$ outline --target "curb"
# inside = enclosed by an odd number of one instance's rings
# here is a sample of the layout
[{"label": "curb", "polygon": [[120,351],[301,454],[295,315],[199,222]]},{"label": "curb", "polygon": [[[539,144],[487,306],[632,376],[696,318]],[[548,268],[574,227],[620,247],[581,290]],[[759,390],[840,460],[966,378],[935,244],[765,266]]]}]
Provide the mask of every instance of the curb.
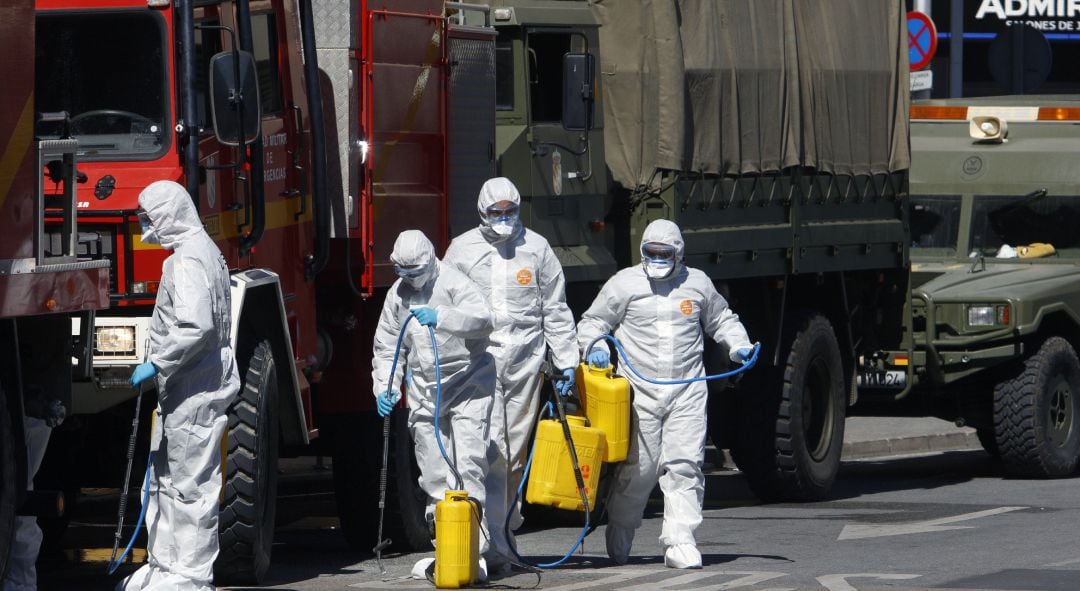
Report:
[{"label": "curb", "polygon": [[843,443],[841,461],[869,459],[892,456],[925,454],[933,452],[983,450],[974,430],[970,429],[961,432],[929,434],[917,436],[888,438],[862,441],[852,441]]}]

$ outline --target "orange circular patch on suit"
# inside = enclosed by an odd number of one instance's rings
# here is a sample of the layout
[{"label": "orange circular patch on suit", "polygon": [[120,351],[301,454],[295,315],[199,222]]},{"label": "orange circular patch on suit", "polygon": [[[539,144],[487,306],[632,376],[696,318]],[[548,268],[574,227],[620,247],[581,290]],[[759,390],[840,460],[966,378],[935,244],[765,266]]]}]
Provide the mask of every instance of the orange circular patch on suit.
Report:
[{"label": "orange circular patch on suit", "polygon": [[680,302],[680,310],[685,316],[689,316],[693,314],[694,308],[693,303],[690,299],[685,299]]},{"label": "orange circular patch on suit", "polygon": [[533,277],[532,272],[526,269],[523,269],[518,272],[516,277],[517,281],[520,285],[527,285],[531,283]]}]

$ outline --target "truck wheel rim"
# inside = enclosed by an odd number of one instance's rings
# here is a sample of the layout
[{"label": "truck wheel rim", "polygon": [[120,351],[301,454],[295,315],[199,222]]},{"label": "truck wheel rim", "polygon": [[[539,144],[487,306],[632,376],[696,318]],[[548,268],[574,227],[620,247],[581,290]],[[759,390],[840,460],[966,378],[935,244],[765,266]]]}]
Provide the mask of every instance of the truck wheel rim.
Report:
[{"label": "truck wheel rim", "polygon": [[832,405],[830,372],[824,359],[817,357],[813,361],[808,369],[803,391],[802,423],[806,446],[812,459],[818,462],[823,461],[828,453],[832,436]]},{"label": "truck wheel rim", "polygon": [[1048,408],[1048,418],[1047,425],[1051,443],[1059,447],[1065,446],[1068,442],[1072,429],[1074,413],[1072,393],[1067,380],[1062,375],[1054,384]]}]

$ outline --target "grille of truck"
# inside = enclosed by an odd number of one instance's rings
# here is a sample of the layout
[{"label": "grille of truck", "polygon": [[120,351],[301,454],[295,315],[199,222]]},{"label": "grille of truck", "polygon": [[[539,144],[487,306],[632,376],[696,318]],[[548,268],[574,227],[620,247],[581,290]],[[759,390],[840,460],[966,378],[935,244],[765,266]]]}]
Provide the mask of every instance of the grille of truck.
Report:
[{"label": "grille of truck", "polygon": [[[109,272],[109,294],[117,294],[117,272],[115,238],[115,228],[107,225],[98,226],[80,225],[76,255],[81,260],[106,260],[110,261]],[[50,253],[62,253],[62,239],[60,229],[56,227],[48,227],[46,231],[46,256],[55,256]]]}]

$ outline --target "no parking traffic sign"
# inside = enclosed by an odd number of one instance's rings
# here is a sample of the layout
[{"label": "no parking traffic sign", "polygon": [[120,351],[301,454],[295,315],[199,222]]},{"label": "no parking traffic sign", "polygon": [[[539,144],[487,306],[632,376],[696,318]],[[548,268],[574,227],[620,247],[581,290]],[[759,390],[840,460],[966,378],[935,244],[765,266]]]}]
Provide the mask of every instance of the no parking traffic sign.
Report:
[{"label": "no parking traffic sign", "polygon": [[937,48],[937,33],[936,28],[928,15],[917,11],[907,12],[907,35],[910,67],[911,71],[918,71],[928,66]]}]

